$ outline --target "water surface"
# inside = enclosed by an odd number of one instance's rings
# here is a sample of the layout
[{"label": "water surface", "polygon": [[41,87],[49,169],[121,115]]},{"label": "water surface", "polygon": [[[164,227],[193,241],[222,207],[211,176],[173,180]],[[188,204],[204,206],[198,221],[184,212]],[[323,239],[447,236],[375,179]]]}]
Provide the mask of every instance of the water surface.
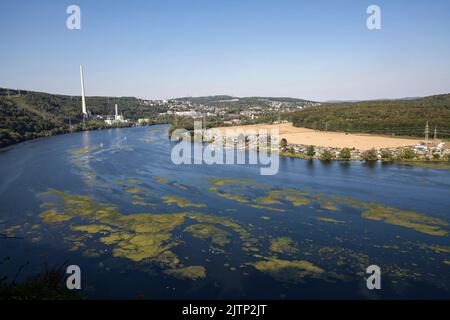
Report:
[{"label": "water surface", "polygon": [[[280,159],[280,172],[274,176],[260,176],[259,166],[241,165],[173,165],[169,157],[173,143],[167,139],[167,125],[80,133],[58,136],[20,144],[0,151],[0,227],[3,233],[21,238],[0,241],[0,258],[11,257],[0,265],[0,276],[14,277],[20,269],[19,280],[41,271],[44,265],[76,264],[82,268],[83,295],[88,298],[146,298],[150,299],[223,298],[269,299],[392,298],[450,298],[450,241],[449,237],[450,171],[397,165],[308,161],[284,158]],[[370,291],[366,289],[365,269],[372,264],[380,266],[382,274],[382,290]]]}]

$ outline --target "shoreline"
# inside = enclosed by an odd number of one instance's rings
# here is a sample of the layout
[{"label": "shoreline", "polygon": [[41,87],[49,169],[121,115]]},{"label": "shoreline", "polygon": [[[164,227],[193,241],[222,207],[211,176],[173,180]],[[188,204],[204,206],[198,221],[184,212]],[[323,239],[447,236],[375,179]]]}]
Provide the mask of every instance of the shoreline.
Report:
[{"label": "shoreline", "polygon": [[[346,163],[357,162],[363,162],[374,163],[379,162],[385,164],[398,164],[408,166],[413,166],[427,168],[446,169],[450,169],[450,157],[448,160],[444,159],[380,159],[369,161],[368,160],[351,158],[352,159],[344,159],[337,157],[325,160],[315,156],[311,157],[300,153],[292,153],[288,151],[279,151],[279,157],[311,161],[330,162],[342,162]],[[46,139],[48,138],[79,133],[86,132],[91,132],[115,129],[127,129],[139,127],[149,127],[159,125],[171,125],[167,123],[156,123],[152,124],[149,124],[137,126],[123,127],[99,128],[92,130],[84,130],[60,133],[47,136],[39,137],[32,139],[26,140],[6,146],[0,148],[0,154],[9,151],[10,149],[20,145]],[[244,150],[256,150],[247,146]],[[223,127],[227,129],[231,127]]]},{"label": "shoreline", "polygon": [[322,131],[299,127],[295,127],[290,123],[282,123],[278,124],[265,124],[245,125],[222,127],[217,127],[212,129],[219,130],[223,135],[228,131],[242,131],[242,132],[254,130],[258,133],[258,130],[266,130],[270,132],[274,130],[279,130],[279,140],[286,139],[289,146],[301,145],[328,148],[344,148],[355,149],[363,151],[369,150],[373,148],[378,149],[391,148],[408,147],[416,145],[423,141],[422,139],[411,137],[397,137],[383,136],[364,133],[349,133],[333,131]]},{"label": "shoreline", "polygon": [[[314,159],[326,161],[332,161],[336,160],[345,161],[425,162],[445,162],[450,160],[450,143],[437,140],[426,141],[419,139],[390,137],[367,134],[351,134],[342,132],[320,131],[304,128],[293,127],[291,123],[282,123],[280,124],[268,124],[246,125],[226,127],[219,127],[211,129],[220,133],[219,138],[225,143],[238,144],[240,136],[248,137],[245,148],[256,150],[261,143],[260,138],[274,133],[278,135],[279,151],[280,156],[303,159]],[[209,138],[214,140],[214,134],[208,134]]]},{"label": "shoreline", "polygon": [[405,159],[401,160],[388,160],[382,159],[370,161],[359,159],[345,159],[335,158],[328,160],[323,160],[315,158],[311,158],[303,155],[299,155],[295,154],[293,155],[288,152],[280,152],[279,155],[284,158],[296,159],[309,161],[330,162],[352,163],[357,162],[374,163],[389,164],[393,164],[409,166],[420,167],[424,168],[445,169],[450,169],[450,160],[436,160],[432,159],[426,160],[409,160]]},{"label": "shoreline", "polygon": [[99,127],[94,129],[84,130],[77,130],[65,132],[62,132],[54,134],[41,136],[30,139],[27,139],[14,143],[0,147],[0,153],[9,149],[15,146],[30,142],[37,141],[49,138],[54,137],[73,134],[85,132],[93,132],[106,130],[117,129],[123,129],[139,127],[159,125],[168,125],[171,123],[152,123],[154,124],[149,124],[130,126],[126,126],[122,127],[118,126],[104,127]]}]

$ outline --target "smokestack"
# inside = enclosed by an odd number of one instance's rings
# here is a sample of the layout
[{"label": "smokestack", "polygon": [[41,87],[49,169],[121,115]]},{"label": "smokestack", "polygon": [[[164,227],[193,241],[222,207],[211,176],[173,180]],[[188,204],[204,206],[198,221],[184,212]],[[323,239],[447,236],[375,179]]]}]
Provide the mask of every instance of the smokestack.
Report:
[{"label": "smokestack", "polygon": [[80,73],[81,87],[82,105],[82,112],[83,116],[87,117],[88,114],[87,111],[85,97],[84,80],[83,71],[83,67],[84,66],[80,65]]},{"label": "smokestack", "polygon": [[119,115],[118,112],[118,106],[119,105],[115,104],[115,114],[116,120]]}]

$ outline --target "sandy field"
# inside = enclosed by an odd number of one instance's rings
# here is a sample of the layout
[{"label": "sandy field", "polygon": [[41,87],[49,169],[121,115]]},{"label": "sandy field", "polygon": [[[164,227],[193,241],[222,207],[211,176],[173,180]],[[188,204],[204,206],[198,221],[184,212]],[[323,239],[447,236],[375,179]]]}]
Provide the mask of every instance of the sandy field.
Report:
[{"label": "sandy field", "polygon": [[340,148],[348,147],[349,148],[355,148],[360,150],[377,149],[393,147],[398,147],[413,146],[419,144],[422,140],[414,139],[398,138],[372,135],[366,134],[348,134],[337,132],[330,132],[318,131],[310,129],[293,127],[291,123],[286,124],[272,125],[263,124],[242,126],[222,127],[218,128],[223,135],[226,129],[241,130],[254,130],[265,129],[270,130],[278,127],[280,135],[280,140],[285,138],[289,144],[314,145],[314,146]]}]

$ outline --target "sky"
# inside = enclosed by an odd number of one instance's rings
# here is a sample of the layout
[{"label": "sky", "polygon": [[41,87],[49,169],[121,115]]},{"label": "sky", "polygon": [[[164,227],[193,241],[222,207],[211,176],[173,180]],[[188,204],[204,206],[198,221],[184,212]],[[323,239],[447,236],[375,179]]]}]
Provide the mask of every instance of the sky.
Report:
[{"label": "sky", "polygon": [[[165,99],[179,97],[225,94],[236,96],[287,96],[319,101],[417,97],[450,92],[450,1],[446,0],[175,0],[32,0],[0,1],[0,87],[16,88],[62,94],[80,95],[79,64],[84,65],[86,92],[87,96],[132,96],[149,99]],[[77,4],[81,10],[81,30],[69,30],[66,26],[67,6]],[[381,30],[369,30],[366,25],[368,5],[377,4],[381,10]]]}]

